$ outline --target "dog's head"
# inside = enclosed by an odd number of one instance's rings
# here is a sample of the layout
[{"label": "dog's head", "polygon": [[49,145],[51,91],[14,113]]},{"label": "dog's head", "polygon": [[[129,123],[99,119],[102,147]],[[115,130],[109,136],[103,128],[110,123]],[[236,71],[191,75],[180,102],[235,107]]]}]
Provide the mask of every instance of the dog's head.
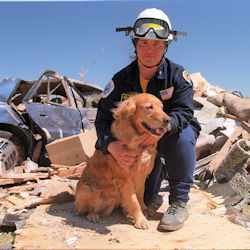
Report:
[{"label": "dog's head", "polygon": [[122,121],[129,120],[140,134],[145,132],[153,134],[157,136],[160,136],[166,132],[166,128],[169,123],[171,119],[163,110],[163,104],[158,98],[151,94],[145,93],[137,94],[133,95],[123,102],[118,105],[118,107],[112,110],[115,119]]}]

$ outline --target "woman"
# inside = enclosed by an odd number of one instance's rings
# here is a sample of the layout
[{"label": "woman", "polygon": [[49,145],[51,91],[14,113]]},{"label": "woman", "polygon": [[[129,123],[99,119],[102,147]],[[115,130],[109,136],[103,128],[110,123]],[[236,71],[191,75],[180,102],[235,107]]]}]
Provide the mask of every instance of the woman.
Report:
[{"label": "woman", "polygon": [[130,167],[136,162],[137,153],[127,151],[123,146],[123,142],[115,140],[111,135],[110,126],[113,120],[112,114],[110,110],[115,107],[115,103],[125,100],[132,93],[148,92],[154,95],[161,99],[164,106],[164,110],[171,118],[171,122],[165,134],[162,138],[152,135],[145,140],[142,146],[147,146],[158,141],[158,156],[156,159],[154,168],[146,182],[144,200],[147,205],[157,196],[162,180],[167,178],[170,186],[169,207],[165,213],[159,225],[159,230],[173,231],[181,228],[188,217],[187,203],[189,199],[190,186],[193,184],[193,174],[196,160],[195,153],[195,145],[200,129],[200,125],[193,116],[193,88],[192,83],[187,73],[182,66],[176,64],[164,57],[164,55],[170,42],[174,39],[177,32],[172,30],[169,19],[165,13],[155,8],[142,11],[138,16],[133,27],[130,31],[130,35],[134,44],[137,57],[131,64],[117,73],[107,85],[102,93],[102,97],[98,105],[98,110],[95,124],[98,137],[96,148],[103,151],[105,154],[111,153],[121,167]]}]

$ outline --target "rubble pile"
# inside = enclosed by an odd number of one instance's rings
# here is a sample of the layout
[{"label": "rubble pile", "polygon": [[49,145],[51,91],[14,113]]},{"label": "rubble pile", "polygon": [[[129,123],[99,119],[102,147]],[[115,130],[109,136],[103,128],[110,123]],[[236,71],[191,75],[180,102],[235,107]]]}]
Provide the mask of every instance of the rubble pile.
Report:
[{"label": "rubble pile", "polygon": [[[222,193],[226,197],[222,202],[227,205],[228,214],[238,213],[240,211],[248,211],[250,179],[249,173],[250,169],[250,116],[250,99],[243,97],[240,93],[228,92],[220,88],[212,86],[202,77],[200,73],[190,74],[190,76],[194,84],[194,97],[195,115],[200,123],[202,128],[196,144],[196,152],[197,158],[195,174],[195,182],[198,187],[209,191],[212,187],[225,185],[234,192],[230,195],[235,197],[233,202],[229,203],[225,200],[229,197]],[[248,228],[250,225],[250,218],[245,218],[248,222]]]},{"label": "rubble pile", "polygon": [[[220,215],[222,210],[218,209],[223,207],[223,214],[229,216],[230,220],[250,228],[249,199],[249,179],[250,162],[249,158],[250,138],[250,99],[242,97],[239,93],[234,93],[226,91],[218,87],[214,87],[203,78],[200,73],[196,73],[190,75],[194,85],[194,102],[195,110],[194,114],[197,118],[201,125],[202,129],[197,141],[196,149],[197,157],[196,167],[194,175],[195,179],[194,187],[198,189],[202,189],[208,192],[221,192],[222,199],[216,203],[215,208]],[[28,209],[35,207],[40,204],[70,201],[74,200],[74,192],[76,184],[86,164],[86,161],[72,164],[62,165],[52,161],[49,167],[39,166],[28,158],[21,166],[17,166],[13,169],[5,173],[0,175],[0,197],[1,217],[0,221],[1,225],[14,226],[18,227],[21,215],[26,213]],[[86,153],[86,147],[90,146],[93,153],[95,137],[88,145],[78,144]],[[67,144],[64,139],[63,144],[67,152]],[[87,137],[86,141],[90,142],[89,137],[89,133],[85,133]],[[17,216],[18,219],[13,220],[13,216]],[[60,144],[60,140],[55,142]]]}]

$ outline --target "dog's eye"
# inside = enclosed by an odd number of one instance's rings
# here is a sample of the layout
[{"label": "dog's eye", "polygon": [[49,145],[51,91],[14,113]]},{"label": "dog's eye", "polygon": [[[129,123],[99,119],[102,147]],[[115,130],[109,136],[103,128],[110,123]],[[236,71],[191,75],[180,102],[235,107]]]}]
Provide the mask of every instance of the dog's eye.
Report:
[{"label": "dog's eye", "polygon": [[146,108],[149,109],[153,109],[153,105],[149,104],[151,105],[147,105]]}]

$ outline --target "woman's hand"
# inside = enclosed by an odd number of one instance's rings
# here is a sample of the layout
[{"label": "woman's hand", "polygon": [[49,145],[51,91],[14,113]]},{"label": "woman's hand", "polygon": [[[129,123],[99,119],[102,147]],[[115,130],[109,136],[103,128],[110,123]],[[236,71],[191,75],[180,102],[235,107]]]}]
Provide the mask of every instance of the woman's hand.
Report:
[{"label": "woman's hand", "polygon": [[120,141],[114,141],[109,144],[107,150],[108,148],[108,150],[116,160],[121,167],[128,167],[132,166],[136,163],[138,154],[137,152],[129,151],[125,146],[125,144]]}]

